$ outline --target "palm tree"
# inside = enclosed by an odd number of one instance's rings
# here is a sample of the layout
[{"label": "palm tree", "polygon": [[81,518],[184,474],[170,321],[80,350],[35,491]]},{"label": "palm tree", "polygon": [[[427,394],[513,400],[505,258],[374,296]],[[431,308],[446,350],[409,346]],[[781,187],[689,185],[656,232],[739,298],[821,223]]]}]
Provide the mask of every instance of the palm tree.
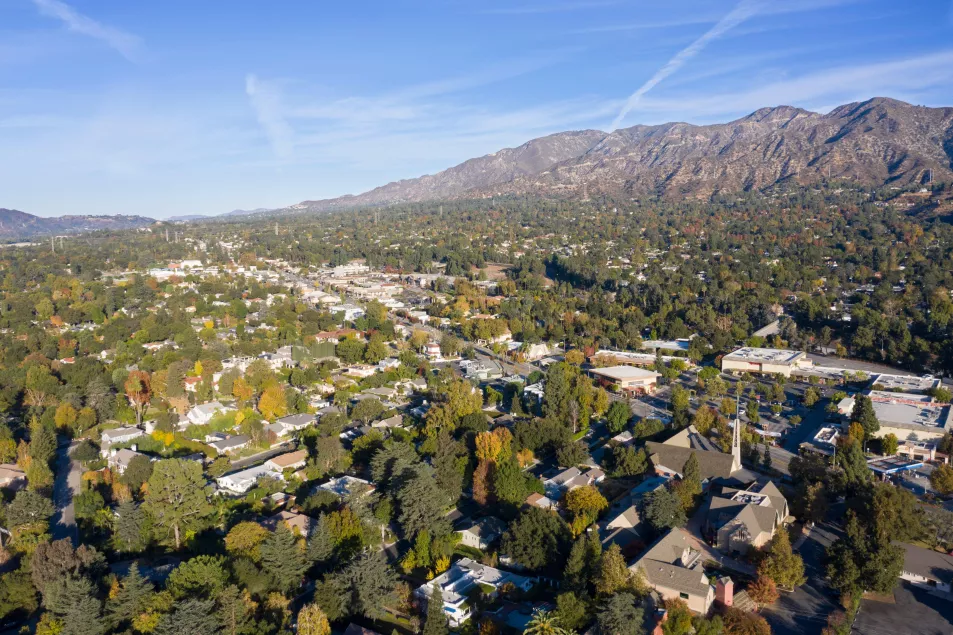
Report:
[{"label": "palm tree", "polygon": [[565,629],[560,625],[559,618],[549,611],[539,609],[534,612],[534,614],[524,631],[524,635],[576,635],[571,629]]}]

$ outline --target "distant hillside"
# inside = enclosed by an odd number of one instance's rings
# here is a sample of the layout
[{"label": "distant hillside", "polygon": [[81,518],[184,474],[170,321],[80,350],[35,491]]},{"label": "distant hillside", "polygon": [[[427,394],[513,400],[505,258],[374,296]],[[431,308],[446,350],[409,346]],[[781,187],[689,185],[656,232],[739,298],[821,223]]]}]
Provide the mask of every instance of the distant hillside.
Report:
[{"label": "distant hillside", "polygon": [[787,106],[764,108],[733,122],[706,126],[678,123],[626,128],[608,134],[592,130],[554,134],[466,162],[433,175],[394,182],[359,195],[304,202],[288,209],[296,211],[316,211],[455,198],[518,194],[549,196],[584,196],[597,193],[706,198],[720,192],[760,189],[784,182],[810,184],[828,176],[846,179],[873,186],[924,182],[930,172],[937,181],[953,180],[953,108],[927,108],[882,97],[842,106],[825,115]]},{"label": "distant hillside", "polygon": [[498,152],[468,161],[433,175],[394,182],[359,195],[314,201],[305,201],[294,208],[321,211],[351,207],[388,205],[398,203],[453,198],[465,192],[507,182],[525,175],[535,175],[559,162],[580,156],[605,136],[601,131],[588,130],[555,134],[532,140],[516,148],[503,149]]},{"label": "distant hillside", "polygon": [[101,230],[114,230],[144,227],[153,224],[154,220],[146,217],[121,215],[111,216],[91,216],[81,215],[44,218],[16,210],[0,208],[0,240],[9,240],[55,234],[71,234]]}]

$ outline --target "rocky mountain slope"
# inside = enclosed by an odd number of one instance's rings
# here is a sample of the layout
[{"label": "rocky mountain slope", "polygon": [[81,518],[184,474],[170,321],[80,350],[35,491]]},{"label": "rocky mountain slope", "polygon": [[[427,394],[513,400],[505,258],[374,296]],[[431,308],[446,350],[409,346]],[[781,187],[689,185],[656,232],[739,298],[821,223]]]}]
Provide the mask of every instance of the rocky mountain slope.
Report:
[{"label": "rocky mountain slope", "polygon": [[470,160],[436,174],[394,182],[358,195],[315,201],[305,201],[295,207],[315,211],[321,211],[350,207],[375,206],[399,203],[453,198],[465,192],[489,187],[524,176],[533,176],[562,161],[580,156],[605,137],[605,133],[593,130],[559,133],[532,140],[516,148],[504,149],[492,154]]},{"label": "rocky mountain slope", "polygon": [[785,182],[813,183],[829,175],[870,185],[923,182],[931,170],[934,180],[953,180],[953,108],[927,108],[884,98],[843,105],[824,115],[788,106],[764,108],[730,123],[701,126],[683,123],[628,127],[608,134],[596,131],[558,133],[464,163],[433,175],[395,182],[356,196],[300,203],[295,210],[313,211],[454,198],[520,194],[551,196],[586,196],[594,193],[706,197],[721,192],[760,189]]},{"label": "rocky mountain slope", "polygon": [[16,210],[0,208],[0,240],[9,240],[57,234],[72,234],[90,231],[128,229],[142,227],[154,224],[154,220],[146,217],[122,215],[110,216],[97,216],[79,215],[44,218]]}]

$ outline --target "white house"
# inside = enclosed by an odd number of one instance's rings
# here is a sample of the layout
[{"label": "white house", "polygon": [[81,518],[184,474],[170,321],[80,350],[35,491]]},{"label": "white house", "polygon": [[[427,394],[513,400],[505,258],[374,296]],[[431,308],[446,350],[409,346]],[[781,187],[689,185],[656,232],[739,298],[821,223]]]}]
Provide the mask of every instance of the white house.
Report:
[{"label": "white house", "polygon": [[245,435],[235,435],[228,438],[210,442],[208,445],[216,450],[220,454],[230,454],[238,451],[247,446],[250,442],[250,438]]},{"label": "white house", "polygon": [[266,477],[270,477],[283,480],[282,473],[264,465],[252,467],[238,472],[225,475],[216,479],[218,486],[223,490],[233,493],[240,494],[244,494],[254,487],[261,478]]},{"label": "white house", "polygon": [[343,313],[343,316],[346,321],[353,321],[365,315],[364,309],[354,304],[342,304],[333,308],[334,313]]},{"label": "white house", "polygon": [[122,475],[128,467],[132,459],[139,456],[146,456],[137,452],[135,445],[130,449],[121,449],[110,452],[107,461],[108,466],[115,472]]},{"label": "white house", "polygon": [[476,588],[488,588],[493,590],[489,594],[495,596],[502,586],[509,584],[522,591],[529,591],[535,583],[535,579],[500,570],[479,563],[467,558],[463,558],[453,564],[450,569],[415,590],[415,595],[424,602],[429,601],[435,587],[439,587],[442,595],[445,613],[452,628],[458,628],[470,618],[472,613],[470,595]]},{"label": "white house", "polygon": [[141,428],[137,427],[122,427],[120,428],[103,431],[101,435],[101,452],[104,457],[108,454],[110,445],[129,442],[145,434]]},{"label": "white house", "polygon": [[207,425],[212,418],[217,414],[229,410],[222,404],[218,400],[195,406],[189,410],[186,416],[187,422],[196,425]]}]

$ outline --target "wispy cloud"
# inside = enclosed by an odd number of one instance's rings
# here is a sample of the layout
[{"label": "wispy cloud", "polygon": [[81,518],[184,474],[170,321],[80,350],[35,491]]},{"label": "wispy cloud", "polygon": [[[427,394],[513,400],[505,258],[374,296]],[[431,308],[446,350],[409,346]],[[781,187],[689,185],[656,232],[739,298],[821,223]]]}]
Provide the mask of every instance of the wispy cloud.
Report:
[{"label": "wispy cloud", "polygon": [[697,55],[710,43],[757,13],[761,5],[760,0],[741,0],[737,6],[710,29],[688,46],[680,51],[664,65],[648,80],[639,87],[628,99],[610,126],[611,131],[617,129],[626,116],[639,102],[643,96],[668,77],[679,70],[682,66]]},{"label": "wispy cloud", "polygon": [[141,40],[136,36],[116,28],[101,23],[77,11],[69,5],[59,0],[32,0],[34,4],[42,15],[61,21],[69,30],[102,41],[132,61],[136,60],[140,51]]},{"label": "wispy cloud", "polygon": [[276,157],[281,160],[287,160],[291,158],[294,152],[294,132],[284,115],[280,87],[274,82],[261,81],[254,73],[246,76],[246,93],[260,123],[265,131]]},{"label": "wispy cloud", "polygon": [[772,105],[794,105],[823,112],[847,102],[866,99],[875,96],[888,96],[912,102],[929,103],[932,92],[947,86],[953,81],[953,49],[907,58],[854,65],[844,65],[791,77],[761,83],[751,88],[719,93],[706,92],[703,96],[685,92],[659,97],[648,97],[638,104],[638,110],[644,121],[656,123],[678,119],[701,123],[723,121],[728,117],[747,113],[762,107]]}]

